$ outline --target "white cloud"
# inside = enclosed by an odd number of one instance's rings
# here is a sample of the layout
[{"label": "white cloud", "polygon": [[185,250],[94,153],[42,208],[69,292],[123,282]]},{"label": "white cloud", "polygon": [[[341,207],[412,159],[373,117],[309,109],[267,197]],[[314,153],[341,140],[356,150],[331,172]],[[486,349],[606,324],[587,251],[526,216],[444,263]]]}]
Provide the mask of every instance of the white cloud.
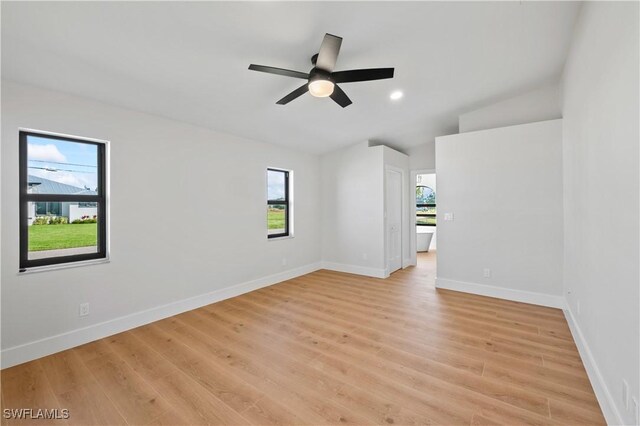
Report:
[{"label": "white cloud", "polygon": [[66,158],[58,149],[56,145],[50,144],[45,145],[33,144],[28,144],[28,158],[31,160],[52,161],[55,162],[66,162]]}]

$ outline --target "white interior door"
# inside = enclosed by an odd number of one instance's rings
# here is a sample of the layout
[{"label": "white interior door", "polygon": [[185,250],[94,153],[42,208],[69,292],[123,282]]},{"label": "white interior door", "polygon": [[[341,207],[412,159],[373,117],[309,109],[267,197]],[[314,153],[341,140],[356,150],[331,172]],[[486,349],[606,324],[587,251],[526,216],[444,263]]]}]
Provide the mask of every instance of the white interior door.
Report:
[{"label": "white interior door", "polygon": [[402,267],[402,173],[392,170],[386,170],[386,193],[385,197],[386,205],[386,222],[387,244],[387,263],[390,273],[394,272]]}]

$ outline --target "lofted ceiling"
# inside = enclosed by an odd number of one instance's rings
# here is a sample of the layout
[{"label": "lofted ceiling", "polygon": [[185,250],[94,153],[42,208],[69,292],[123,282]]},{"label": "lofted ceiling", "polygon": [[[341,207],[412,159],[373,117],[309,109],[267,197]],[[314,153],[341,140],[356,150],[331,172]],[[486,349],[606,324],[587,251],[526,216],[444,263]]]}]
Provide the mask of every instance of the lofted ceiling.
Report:
[{"label": "lofted ceiling", "polygon": [[[97,100],[307,152],[323,153],[367,139],[404,149],[427,142],[435,136],[457,132],[457,116],[490,100],[513,95],[560,78],[580,4],[575,2],[97,2],[2,2],[2,78],[89,97]],[[311,59],[326,32],[344,37],[336,69],[395,67],[395,79],[341,85],[354,103],[344,110],[327,98],[314,98],[307,94],[283,107],[274,103],[301,84],[300,80],[248,71],[248,64],[254,63],[309,72]],[[403,90],[404,96],[399,102],[388,99],[393,90]]]}]

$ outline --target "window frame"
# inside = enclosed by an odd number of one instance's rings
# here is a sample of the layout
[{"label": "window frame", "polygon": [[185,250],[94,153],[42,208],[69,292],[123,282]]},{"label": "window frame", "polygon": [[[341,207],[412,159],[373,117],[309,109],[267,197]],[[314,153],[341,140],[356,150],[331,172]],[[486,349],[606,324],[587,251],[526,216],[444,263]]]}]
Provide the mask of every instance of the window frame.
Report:
[{"label": "window frame", "polygon": [[[436,227],[438,223],[429,224],[431,223],[418,223],[418,217],[436,218],[437,214],[434,213],[418,214],[417,208],[430,207],[437,207],[436,203],[416,203],[416,226],[425,226]],[[422,185],[418,184],[415,188],[422,187],[428,188],[433,189],[426,185]]]},{"label": "window frame", "polygon": [[[20,252],[19,261],[19,272],[25,272],[29,269],[56,265],[69,264],[84,261],[108,258],[107,233],[107,146],[108,142],[98,140],[31,130],[19,129],[19,248]],[[97,225],[97,252],[82,254],[35,259],[28,259],[29,202],[97,202],[97,214],[99,219]],[[97,147],[97,172],[98,178],[97,195],[49,194],[38,194],[28,193],[28,140],[29,136],[93,145]]]},{"label": "window frame", "polygon": [[[267,238],[270,239],[291,237],[290,219],[291,215],[291,208],[290,179],[291,171],[284,169],[269,167],[268,166],[266,175],[267,179],[266,185],[267,193],[267,208],[271,205],[285,205],[285,228],[283,233],[269,234],[268,221],[267,219]],[[285,200],[269,200],[268,189],[269,182],[268,181],[269,171],[282,173],[284,174],[285,196]]]}]

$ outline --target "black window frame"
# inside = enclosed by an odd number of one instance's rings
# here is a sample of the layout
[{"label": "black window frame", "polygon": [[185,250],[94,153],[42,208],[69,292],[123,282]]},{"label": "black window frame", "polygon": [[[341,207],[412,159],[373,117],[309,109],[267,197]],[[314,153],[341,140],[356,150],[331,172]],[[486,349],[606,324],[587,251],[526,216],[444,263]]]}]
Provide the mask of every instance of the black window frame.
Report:
[{"label": "black window frame", "polygon": [[[273,168],[267,168],[267,207],[271,205],[285,205],[285,223],[284,232],[276,234],[269,234],[268,224],[267,220],[267,235],[268,239],[276,238],[289,237],[290,235],[290,184],[289,186],[290,173],[288,170]],[[284,177],[285,193],[284,200],[269,200],[268,193],[268,172],[274,172],[283,173]]]},{"label": "black window frame", "polygon": [[[416,226],[428,226],[433,227],[437,226],[437,223],[429,224],[431,223],[418,223],[418,217],[425,217],[432,218],[430,217],[436,218],[438,214],[432,213],[418,214],[417,210],[416,212]],[[418,208],[427,207],[436,207],[437,209],[436,203],[416,203],[416,211]],[[423,187],[433,189],[425,185],[416,185],[416,187]]]},{"label": "black window frame", "polygon": [[[51,134],[43,132],[20,130],[19,135],[19,192],[20,262],[19,271],[24,272],[30,268],[70,263],[90,260],[107,258],[107,220],[106,189],[106,143],[93,140]],[[28,259],[28,236],[29,202],[97,202],[98,223],[97,248],[97,253],[91,253],[35,259]],[[83,144],[95,145],[97,149],[97,169],[98,180],[97,195],[49,194],[28,193],[28,140],[30,136]]]}]

